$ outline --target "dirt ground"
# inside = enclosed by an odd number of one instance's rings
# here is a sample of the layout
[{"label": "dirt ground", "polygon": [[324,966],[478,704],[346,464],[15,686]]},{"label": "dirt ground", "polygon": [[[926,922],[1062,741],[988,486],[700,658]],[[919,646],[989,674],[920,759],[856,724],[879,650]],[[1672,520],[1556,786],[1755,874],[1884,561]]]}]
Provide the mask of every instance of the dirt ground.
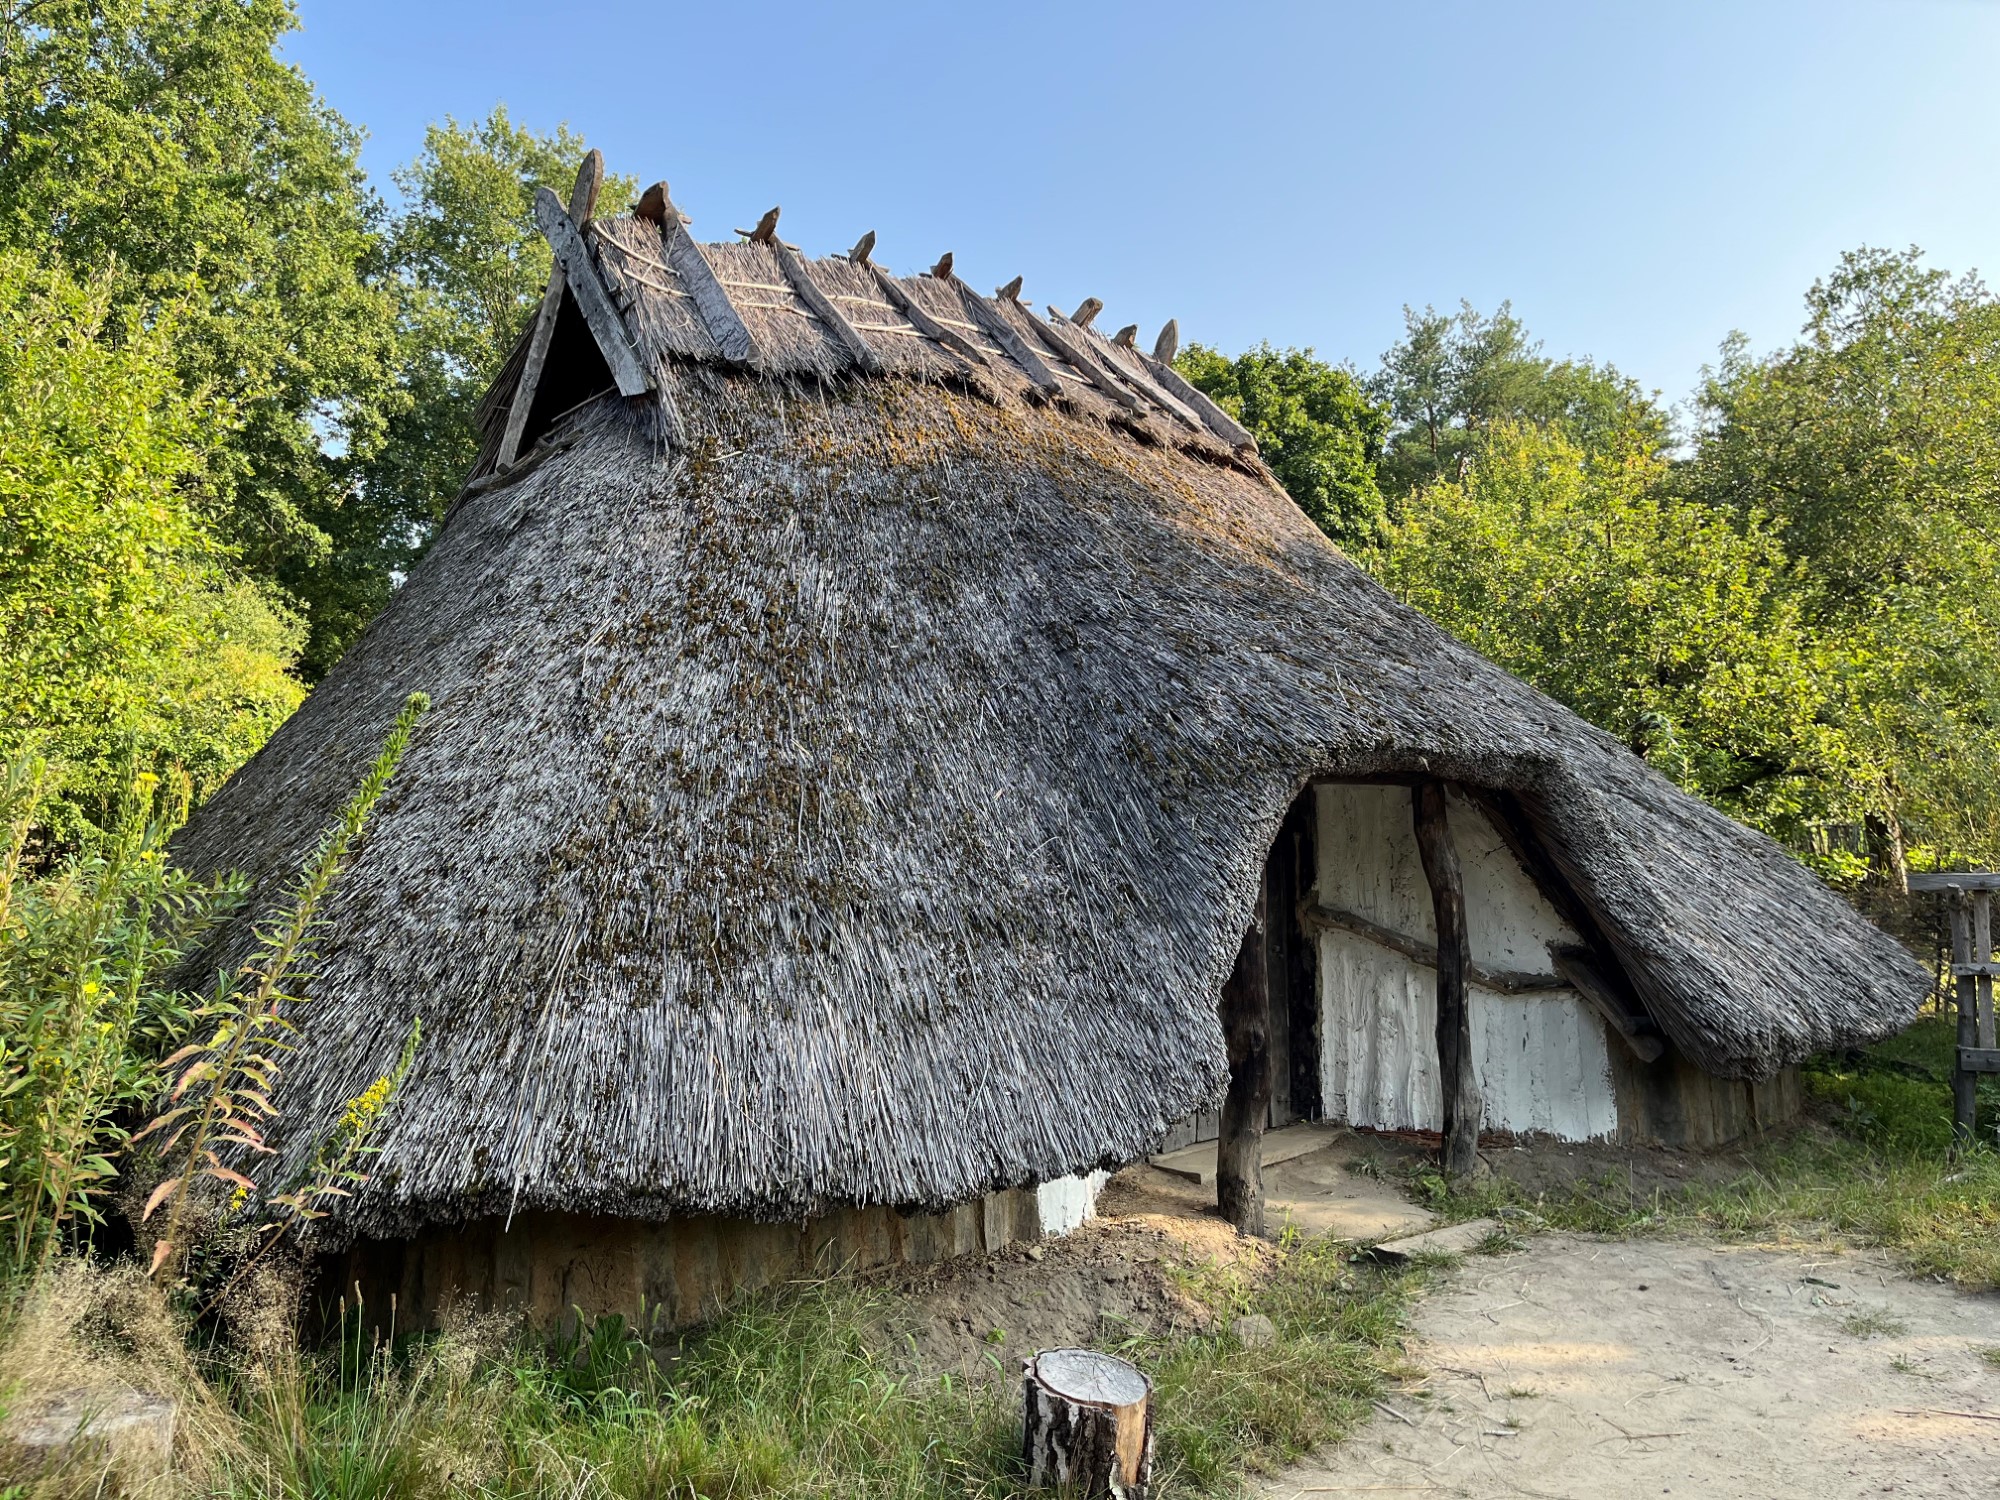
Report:
[{"label": "dirt ground", "polygon": [[1019,1381],[1021,1361],[1042,1349],[1070,1346],[1110,1347],[1133,1336],[1208,1330],[1208,1311],[1178,1289],[1178,1272],[1192,1262],[1210,1262],[1237,1267],[1250,1278],[1263,1274],[1272,1254],[1267,1244],[1238,1237],[1220,1218],[1139,1213],[1093,1220],[1064,1238],[921,1269],[902,1269],[889,1278],[901,1294],[890,1338],[923,1372],[1011,1386]]},{"label": "dirt ground", "polygon": [[2000,1299],[1908,1279],[1876,1255],[1824,1256],[1660,1237],[1617,1241],[1553,1234],[1531,1238],[1517,1254],[1469,1258],[1417,1307],[1410,1358],[1425,1374],[1388,1398],[1373,1424],[1325,1459],[1264,1483],[1272,1498],[1422,1493],[1466,1497],[1589,1497],[1674,1494],[1712,1500],[1793,1495],[1832,1500],[1865,1495],[1992,1496],[2000,1493],[2000,1362]]}]

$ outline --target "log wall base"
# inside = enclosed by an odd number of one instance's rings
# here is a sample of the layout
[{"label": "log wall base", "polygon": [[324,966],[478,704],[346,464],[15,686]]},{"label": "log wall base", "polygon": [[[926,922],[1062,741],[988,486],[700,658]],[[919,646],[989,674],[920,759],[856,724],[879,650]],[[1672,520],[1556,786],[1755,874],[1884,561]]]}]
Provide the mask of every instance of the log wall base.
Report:
[{"label": "log wall base", "polygon": [[1030,1488],[1058,1487],[1085,1500],[1148,1500],[1153,1452],[1150,1380],[1130,1362],[1095,1351],[1075,1348],[1043,1351],[1024,1364],[1024,1462]]}]

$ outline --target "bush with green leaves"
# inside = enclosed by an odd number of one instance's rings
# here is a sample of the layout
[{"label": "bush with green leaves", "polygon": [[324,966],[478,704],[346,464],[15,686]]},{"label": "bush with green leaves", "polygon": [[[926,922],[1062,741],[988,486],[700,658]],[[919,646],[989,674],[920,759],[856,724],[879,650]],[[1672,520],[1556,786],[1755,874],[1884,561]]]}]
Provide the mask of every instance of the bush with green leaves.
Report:
[{"label": "bush with green leaves", "polygon": [[397,1067],[351,1101],[299,1168],[280,1181],[259,1164],[273,1156],[262,1134],[277,1112],[273,1097],[306,995],[299,985],[324,926],[324,904],[406,748],[428,700],[416,694],[403,709],[374,765],[261,930],[255,952],[203,1002],[176,988],[176,973],[206,931],[245,899],[247,884],[235,875],[205,883],[172,866],[168,842],[189,808],[189,783],[140,774],[119,818],[42,875],[30,869],[46,769],[37,761],[17,759],[0,780],[0,824],[7,841],[0,873],[0,1232],[0,1279],[16,1285],[37,1275],[58,1249],[81,1242],[103,1217],[107,1199],[141,1166],[157,1181],[140,1218],[171,1205],[153,1262],[156,1270],[176,1252],[183,1279],[209,1296],[255,1264],[280,1238],[304,1229],[362,1181],[371,1138],[413,1061],[419,1035],[414,1025]]}]

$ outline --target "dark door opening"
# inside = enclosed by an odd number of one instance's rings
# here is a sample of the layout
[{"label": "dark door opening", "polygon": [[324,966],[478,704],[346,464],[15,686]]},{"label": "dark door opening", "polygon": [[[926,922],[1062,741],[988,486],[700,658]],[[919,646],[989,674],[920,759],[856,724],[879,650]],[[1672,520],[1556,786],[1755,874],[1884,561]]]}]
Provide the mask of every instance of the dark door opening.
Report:
[{"label": "dark door opening", "polygon": [[[1272,1074],[1267,1124],[1272,1128],[1322,1117],[1320,1007],[1315,945],[1298,920],[1298,908],[1316,886],[1316,796],[1309,786],[1293,802],[1280,826],[1266,860],[1259,908],[1265,913],[1265,979],[1270,1016],[1268,1055]],[[1220,1111],[1205,1109],[1170,1128],[1161,1149],[1167,1151],[1219,1138]]]}]

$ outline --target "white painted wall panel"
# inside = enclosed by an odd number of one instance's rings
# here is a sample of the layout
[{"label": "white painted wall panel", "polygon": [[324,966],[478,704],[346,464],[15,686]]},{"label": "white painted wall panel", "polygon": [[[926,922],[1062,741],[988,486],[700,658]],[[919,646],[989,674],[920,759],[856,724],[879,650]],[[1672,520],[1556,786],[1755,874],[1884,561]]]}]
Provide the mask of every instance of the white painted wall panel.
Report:
[{"label": "white painted wall panel", "polygon": [[[1321,901],[1428,943],[1436,942],[1431,897],[1414,839],[1410,789],[1398,786],[1328,785],[1317,788],[1318,887]],[[1484,816],[1455,794],[1449,800],[1448,820],[1461,860],[1473,959],[1485,968],[1550,973],[1547,945],[1575,943],[1578,936],[1551,907]]]},{"label": "white painted wall panel", "polygon": [[1039,1184],[1036,1190],[1042,1233],[1050,1237],[1066,1235],[1095,1216],[1095,1205],[1109,1174],[1101,1170],[1092,1173],[1061,1178]]},{"label": "white painted wall panel", "polygon": [[[1322,1009],[1322,1090],[1326,1116],[1373,1128],[1437,1130],[1442,1124],[1435,1050],[1435,970],[1350,932],[1324,930],[1318,948]],[[1617,1125],[1606,1030],[1596,1012],[1568,988],[1508,996],[1474,986],[1468,991],[1486,1127],[1582,1141],[1609,1136]],[[1436,941],[1429,890],[1416,848],[1406,787],[1330,786],[1318,789],[1319,900],[1429,944]],[[1448,813],[1464,871],[1472,954],[1483,967],[1553,975],[1547,946],[1576,940],[1477,809],[1454,797]]]}]

